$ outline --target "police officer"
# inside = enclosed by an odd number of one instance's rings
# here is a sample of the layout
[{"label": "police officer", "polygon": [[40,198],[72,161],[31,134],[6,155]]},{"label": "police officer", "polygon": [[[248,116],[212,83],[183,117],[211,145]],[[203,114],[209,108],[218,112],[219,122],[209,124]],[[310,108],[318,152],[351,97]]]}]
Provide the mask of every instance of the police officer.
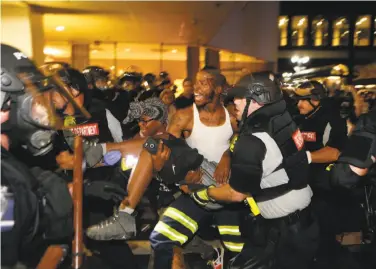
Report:
[{"label": "police officer", "polygon": [[320,83],[316,81],[309,81],[301,84],[294,92],[295,98],[298,102],[297,105],[301,116],[297,121],[305,142],[308,159],[310,164],[310,184],[316,192],[330,189],[330,183],[321,179],[320,175],[327,166],[337,160],[340,153],[347,140],[347,132],[346,121],[340,117],[338,108],[331,106],[331,102],[328,101],[325,87]]},{"label": "police officer", "polygon": [[204,206],[213,201],[238,202],[245,200],[250,207],[253,216],[245,223],[241,233],[248,237],[242,252],[231,262],[231,268],[308,268],[317,247],[316,241],[318,236],[317,226],[311,217],[310,206],[312,193],[308,183],[308,162],[303,139],[299,130],[288,113],[278,82],[271,72],[260,72],[244,76],[229,93],[234,99],[237,111],[237,118],[241,121],[240,134],[232,149],[231,176],[228,183],[220,187],[210,187],[190,194],[199,205]]},{"label": "police officer", "polygon": [[[9,152],[10,146],[23,145],[34,155],[44,155],[53,148],[53,131],[62,126],[61,121],[54,112],[55,108],[51,105],[49,97],[56,95],[61,95],[77,109],[77,113],[81,112],[75,101],[53,82],[39,72],[35,65],[20,51],[10,46],[1,44],[1,115],[1,151],[2,193],[2,212],[8,217],[5,223],[1,222],[2,234],[1,246],[2,256],[1,265],[12,266],[20,259],[20,250],[29,245],[39,229],[43,234],[43,238],[56,239],[72,235],[72,221],[71,217],[72,203],[67,186],[64,181],[54,174],[47,171],[35,170],[31,171],[13,155]],[[53,217],[54,213],[59,214],[59,220]],[[59,207],[53,207],[53,203],[58,203]]]},{"label": "police officer", "polygon": [[109,72],[102,68],[97,66],[88,66],[82,71],[87,81],[90,91],[86,94],[90,94],[93,98],[104,101],[106,107],[116,118],[120,122],[126,118],[129,108],[129,102],[130,97],[128,92],[119,87],[113,87],[110,81],[109,76]]},{"label": "police officer", "polygon": [[374,164],[376,160],[376,108],[371,111],[360,116],[358,121],[349,139],[349,140],[335,165],[332,169],[332,176],[331,178],[333,186],[340,186],[347,189],[351,189],[357,186],[361,180],[362,177],[368,174],[371,170],[375,168]]}]

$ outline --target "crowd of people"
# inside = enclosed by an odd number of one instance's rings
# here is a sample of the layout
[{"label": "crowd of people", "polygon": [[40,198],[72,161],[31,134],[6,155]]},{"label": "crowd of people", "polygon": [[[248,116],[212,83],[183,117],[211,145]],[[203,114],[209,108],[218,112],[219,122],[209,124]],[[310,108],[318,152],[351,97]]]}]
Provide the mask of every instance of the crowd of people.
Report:
[{"label": "crowd of people", "polygon": [[[362,231],[365,221],[357,194],[362,186],[374,180],[376,149],[376,110],[371,108],[366,114],[353,113],[351,120],[355,127],[349,132],[336,96],[331,97],[324,85],[314,80],[303,83],[287,94],[282,91],[282,86],[276,75],[268,71],[250,73],[241,78],[235,85],[229,86],[224,75],[217,68],[206,66],[193,77],[183,80],[183,92],[178,96],[167,71],[158,75],[129,72],[122,74],[114,83],[110,83],[109,72],[100,67],[90,66],[81,71],[62,63],[47,63],[39,68],[26,56],[15,48],[1,44],[1,140],[2,266],[9,269],[20,263],[34,269],[48,244],[70,244],[73,237],[73,209],[70,189],[75,165],[74,136],[83,136],[83,215],[85,254],[100,258],[106,268],[139,268],[127,243],[144,232],[140,217],[142,200],[148,200],[157,221],[151,225],[149,239],[152,250],[153,269],[185,268],[184,253],[195,252],[210,263],[212,268],[268,268],[272,269],[337,268],[363,268],[353,256],[337,239],[337,235],[350,231]],[[220,259],[206,240],[220,240],[227,261]],[[370,240],[369,245],[375,249],[376,241]]]}]

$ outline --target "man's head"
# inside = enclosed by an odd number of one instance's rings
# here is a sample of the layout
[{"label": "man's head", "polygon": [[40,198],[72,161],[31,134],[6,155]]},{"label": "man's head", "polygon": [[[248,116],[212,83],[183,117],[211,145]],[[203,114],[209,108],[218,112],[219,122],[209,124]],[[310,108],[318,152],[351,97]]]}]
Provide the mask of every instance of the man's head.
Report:
[{"label": "man's head", "polygon": [[[56,108],[53,101],[56,96],[64,98],[79,110],[78,106],[66,89],[63,83],[59,80],[41,73],[30,59],[17,49],[1,43],[1,56],[2,60],[1,65],[1,124],[2,138],[4,134],[10,137],[12,143],[20,143],[25,146],[35,155],[42,155],[52,149],[52,141],[54,130],[61,128],[63,125],[63,120],[56,115]],[[83,111],[84,115],[90,116]]]},{"label": "man's head", "polygon": [[297,105],[301,115],[307,115],[311,113],[319,107],[321,100],[327,96],[327,90],[322,84],[317,81],[309,81],[303,83],[295,90],[293,94],[293,98],[298,101]]},{"label": "man's head", "polygon": [[143,137],[156,135],[159,132],[164,132],[167,125],[168,113],[167,106],[158,98],[153,97],[148,99],[144,101],[139,101],[130,103],[129,111],[127,116],[123,122],[124,125],[131,122],[138,121],[140,129],[140,135]]},{"label": "man's head", "polygon": [[[79,107],[82,107],[88,104],[90,97],[87,95],[88,91],[88,86],[85,79],[84,75],[77,70],[73,68],[65,68],[67,69],[62,69],[57,72],[57,74],[60,78],[69,88],[69,90],[74,99],[74,100]],[[71,116],[75,114],[75,109],[71,103],[67,99],[60,95],[53,98],[54,103],[58,111],[62,114]]]},{"label": "man's head", "polygon": [[182,94],[183,95],[187,97],[191,97],[193,94],[193,83],[191,79],[190,78],[186,78],[185,80],[184,78],[183,85],[183,90],[184,90]]},{"label": "man's head", "polygon": [[282,92],[279,85],[279,81],[275,77],[273,73],[267,71],[263,72],[258,72],[246,75],[239,80],[233,88],[229,90],[228,95],[229,99],[233,97],[237,112],[237,116],[238,120],[243,120],[257,110],[263,106],[277,102],[283,99]]},{"label": "man's head", "polygon": [[174,92],[169,89],[166,89],[162,91],[160,95],[160,98],[164,104],[168,106],[174,103],[175,99],[175,97]]},{"label": "man's head", "polygon": [[107,90],[109,87],[109,72],[102,68],[97,66],[87,66],[83,71],[83,73],[87,81],[89,88],[92,89]]},{"label": "man's head", "polygon": [[225,77],[222,75],[218,69],[206,69],[198,72],[196,76],[196,82],[194,86],[194,98],[195,104],[199,107],[203,107],[208,104],[219,102],[222,91],[223,86],[226,81]]}]

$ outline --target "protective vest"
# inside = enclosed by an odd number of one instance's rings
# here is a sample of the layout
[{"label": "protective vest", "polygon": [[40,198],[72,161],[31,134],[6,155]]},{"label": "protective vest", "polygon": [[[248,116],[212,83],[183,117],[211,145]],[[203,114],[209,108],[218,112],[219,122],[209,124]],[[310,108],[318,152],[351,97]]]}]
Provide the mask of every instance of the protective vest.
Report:
[{"label": "protective vest", "polygon": [[[271,180],[287,176],[287,182],[276,186],[261,189],[253,195],[257,202],[269,200],[280,196],[292,190],[298,190],[307,187],[308,183],[308,179],[309,167],[307,157],[304,146],[304,141],[300,131],[288,112],[284,101],[281,101],[261,109],[257,116],[247,121],[247,125],[242,132],[242,134],[251,134],[256,136],[263,141],[267,148],[274,143],[278,148],[282,155],[281,163],[272,171],[263,175],[263,181]],[[267,135],[258,135],[266,132]]]}]

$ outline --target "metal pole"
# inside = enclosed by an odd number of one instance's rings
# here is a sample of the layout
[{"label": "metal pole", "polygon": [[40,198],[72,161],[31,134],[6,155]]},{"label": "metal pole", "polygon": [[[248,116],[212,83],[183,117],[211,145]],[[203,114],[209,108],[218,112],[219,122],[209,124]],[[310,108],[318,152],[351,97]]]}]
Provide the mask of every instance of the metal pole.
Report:
[{"label": "metal pole", "polygon": [[83,161],[83,142],[82,137],[76,136],[74,140],[74,156],[73,181],[73,196],[74,218],[74,231],[75,231],[72,249],[72,266],[74,269],[78,269],[82,266],[83,260],[83,235],[82,212],[83,190],[83,169],[82,165]]}]

